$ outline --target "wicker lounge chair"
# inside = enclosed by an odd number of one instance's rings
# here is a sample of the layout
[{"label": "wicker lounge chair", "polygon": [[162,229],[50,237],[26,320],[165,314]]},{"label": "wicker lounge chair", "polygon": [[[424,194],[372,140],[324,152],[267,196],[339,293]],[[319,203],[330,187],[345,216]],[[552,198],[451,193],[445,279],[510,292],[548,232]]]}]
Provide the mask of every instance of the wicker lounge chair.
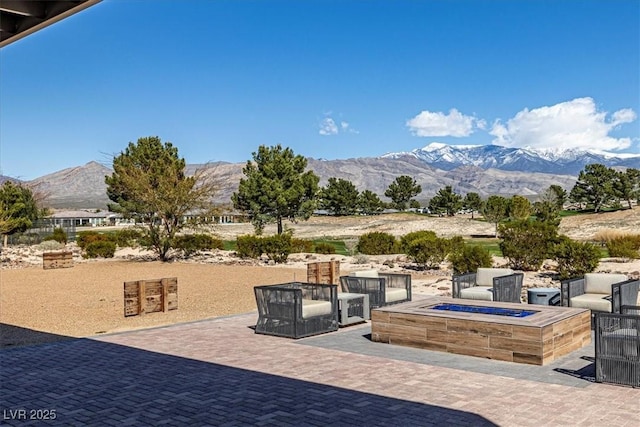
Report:
[{"label": "wicker lounge chair", "polygon": [[524,273],[516,273],[512,269],[504,268],[478,268],[477,273],[468,273],[452,276],[452,294],[453,298],[457,298],[520,303],[524,277]]},{"label": "wicker lounge chair", "polygon": [[595,314],[595,351],[596,381],[600,382],[640,387],[640,306],[626,306],[621,306],[621,313],[609,313],[599,312]]},{"label": "wicker lounge chair", "polygon": [[259,286],[254,287],[255,294],[259,317],[255,329],[256,333],[280,336],[292,338],[299,338],[338,330],[338,314],[337,285],[293,282],[283,284]]},{"label": "wicker lounge chair", "polygon": [[340,276],[341,289],[344,292],[369,295],[369,304],[371,309],[388,305],[410,301],[412,297],[411,290],[411,275],[398,273],[380,273],[375,270],[355,271],[347,276]]},{"label": "wicker lounge chair", "polygon": [[[637,305],[638,287],[640,282],[633,280],[628,280],[627,276],[623,274],[595,273],[588,273],[581,277],[561,281],[561,302],[563,306],[591,309],[594,312],[619,312],[622,305]],[[612,290],[612,284],[615,288],[615,291]]]}]

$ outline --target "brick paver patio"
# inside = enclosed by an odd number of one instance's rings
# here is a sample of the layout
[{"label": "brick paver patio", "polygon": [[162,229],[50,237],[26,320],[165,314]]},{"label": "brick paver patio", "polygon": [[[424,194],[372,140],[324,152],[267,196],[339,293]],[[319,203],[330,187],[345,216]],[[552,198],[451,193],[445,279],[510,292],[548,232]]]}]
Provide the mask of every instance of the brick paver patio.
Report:
[{"label": "brick paver patio", "polygon": [[[593,383],[593,347],[583,349],[545,367],[522,365],[374,343],[367,338],[371,326],[367,324],[345,328],[337,332],[296,341],[255,334],[251,327],[257,319],[255,313],[152,329],[4,350],[0,352],[0,425],[181,426],[294,425],[323,426],[635,426],[640,425],[640,389]],[[38,420],[51,414],[55,411],[55,420]]]}]

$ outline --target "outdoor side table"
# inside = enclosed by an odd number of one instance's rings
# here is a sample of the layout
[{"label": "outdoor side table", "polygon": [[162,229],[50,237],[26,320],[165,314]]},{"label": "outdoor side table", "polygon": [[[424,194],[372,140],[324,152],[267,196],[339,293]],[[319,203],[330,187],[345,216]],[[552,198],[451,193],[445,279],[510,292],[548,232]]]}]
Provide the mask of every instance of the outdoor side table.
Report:
[{"label": "outdoor side table", "polygon": [[356,323],[360,323],[370,319],[369,296],[365,294],[341,292],[337,294],[339,311],[339,326],[344,326]]},{"label": "outdoor side table", "polygon": [[560,305],[560,289],[556,288],[531,288],[527,290],[527,299],[529,304],[545,305],[556,306]]}]

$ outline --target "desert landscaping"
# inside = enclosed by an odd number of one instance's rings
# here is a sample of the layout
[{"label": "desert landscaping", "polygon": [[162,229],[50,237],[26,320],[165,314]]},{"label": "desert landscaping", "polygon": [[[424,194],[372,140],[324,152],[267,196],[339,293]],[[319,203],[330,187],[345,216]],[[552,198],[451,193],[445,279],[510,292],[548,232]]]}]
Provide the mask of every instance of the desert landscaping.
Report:
[{"label": "desert landscaping", "polygon": [[[153,327],[256,311],[253,286],[306,280],[307,263],[320,261],[339,260],[342,275],[362,268],[411,273],[415,298],[425,294],[448,295],[451,291],[451,271],[445,262],[436,270],[419,270],[403,255],[357,256],[306,254],[292,254],[286,264],[273,265],[265,260],[242,260],[229,251],[215,251],[166,263],[158,262],[148,253],[139,249],[126,248],[118,250],[113,259],[84,260],[75,244],[71,242],[66,248],[74,252],[73,268],[44,269],[42,265],[42,251],[36,246],[19,246],[2,249],[0,277],[0,315],[2,347],[12,347],[59,340],[69,337],[84,337],[135,329]],[[411,214],[391,214],[368,217],[314,217],[308,221],[287,225],[298,238],[333,237],[346,241],[348,247],[355,244],[359,235],[373,231],[383,231],[399,236],[418,230],[433,230],[440,236],[493,236],[493,224],[471,219],[470,215],[440,218]],[[178,280],[178,310],[128,317],[124,316],[123,283],[127,281],[157,279],[175,276]],[[559,229],[561,233],[578,240],[591,240],[596,233],[606,230],[636,232],[640,231],[640,206],[633,209],[609,213],[577,215],[564,218]],[[625,273],[631,277],[640,277],[640,260],[602,259],[596,271]],[[525,287],[559,287],[559,281],[554,277],[553,262],[547,262],[539,272],[526,272]],[[233,239],[239,235],[252,233],[251,224],[222,224],[215,226],[214,233],[222,239]],[[504,265],[505,259],[494,257],[494,266]],[[267,226],[266,235],[274,232]]]}]

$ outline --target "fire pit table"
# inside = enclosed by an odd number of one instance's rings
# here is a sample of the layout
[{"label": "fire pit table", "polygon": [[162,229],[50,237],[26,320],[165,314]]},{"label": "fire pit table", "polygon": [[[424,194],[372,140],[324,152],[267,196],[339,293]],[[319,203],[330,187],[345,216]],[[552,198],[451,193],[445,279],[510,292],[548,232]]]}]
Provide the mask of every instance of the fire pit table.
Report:
[{"label": "fire pit table", "polygon": [[543,365],[591,343],[591,310],[571,307],[536,306],[502,302],[467,300],[434,296],[419,300],[373,309],[371,315],[371,335],[373,341],[520,363]]}]

